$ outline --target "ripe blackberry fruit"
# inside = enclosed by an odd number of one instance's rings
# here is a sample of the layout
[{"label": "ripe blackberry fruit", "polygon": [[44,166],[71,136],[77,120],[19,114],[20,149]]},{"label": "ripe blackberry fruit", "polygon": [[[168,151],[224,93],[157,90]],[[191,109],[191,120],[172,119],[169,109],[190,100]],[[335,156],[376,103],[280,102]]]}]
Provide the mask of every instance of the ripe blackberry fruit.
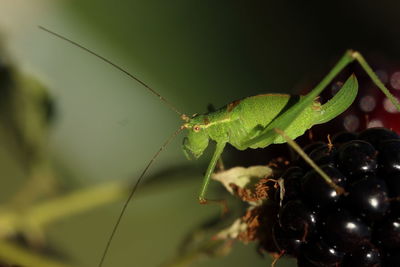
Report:
[{"label": "ripe blackberry fruit", "polygon": [[338,152],[338,164],[341,170],[346,174],[350,176],[356,176],[362,174],[375,172],[377,168],[377,159],[376,161],[377,152],[373,146],[369,143],[365,141],[359,140],[353,140],[346,143],[341,146]]},{"label": "ripe blackberry fruit", "polygon": [[363,140],[369,143],[375,147],[376,149],[379,145],[379,144],[385,141],[390,140],[399,139],[399,136],[394,132],[388,129],[380,127],[376,127],[378,128],[370,128],[366,130],[359,134],[358,139]]},{"label": "ripe blackberry fruit", "polygon": [[304,204],[298,200],[297,200],[287,202],[280,210],[280,212],[278,215],[279,224],[282,229],[288,231],[296,232],[305,237],[311,232],[314,231],[318,220],[316,214],[316,212],[310,209]]},{"label": "ripe blackberry fruit", "polygon": [[326,242],[336,248],[340,251],[345,252],[352,252],[357,249],[359,245],[365,243],[370,239],[371,235],[371,230],[365,222],[359,217],[355,216],[349,211],[342,208],[339,208],[337,211],[333,212],[326,218],[326,222],[324,226],[324,236],[327,241]]},{"label": "ripe blackberry fruit", "polygon": [[387,140],[379,144],[380,151],[379,158],[378,157],[380,167],[380,171],[384,174],[388,174],[399,173],[400,171],[400,141],[399,139],[396,139],[392,140]]},{"label": "ripe blackberry fruit", "polygon": [[347,267],[372,267],[381,266],[382,264],[382,260],[383,258],[378,248],[371,244],[367,244],[359,247],[351,253],[345,255],[342,262],[342,266]]},{"label": "ripe blackberry fruit", "polygon": [[397,254],[400,249],[400,140],[398,134],[388,129],[382,128],[371,128],[359,133],[341,133],[335,136],[331,144],[318,142],[307,145],[306,152],[332,180],[335,184],[345,189],[346,194],[339,194],[313,169],[305,165],[304,161],[300,159],[293,161],[281,177],[283,182],[277,191],[284,191],[283,200],[278,197],[282,195],[276,193],[270,198],[278,208],[272,233],[273,242],[279,254],[297,258],[298,266],[333,266],[337,267],[380,266],[399,266],[399,258]]},{"label": "ripe blackberry fruit", "polygon": [[[301,180],[301,191],[303,196],[301,201],[308,202],[309,205],[318,208],[323,208],[330,207],[338,203],[341,197],[337,194],[336,190],[326,183],[321,177],[315,170],[310,170]],[[329,164],[321,166],[321,169],[332,179],[334,183],[340,186],[345,186],[346,182],[346,177],[338,169]]]},{"label": "ripe blackberry fruit", "polygon": [[384,180],[375,177],[369,176],[366,178],[358,181],[353,184],[349,190],[349,194],[347,198],[347,205],[351,208],[354,213],[372,222],[382,218],[388,211],[390,206],[388,199],[388,192],[386,184]]}]

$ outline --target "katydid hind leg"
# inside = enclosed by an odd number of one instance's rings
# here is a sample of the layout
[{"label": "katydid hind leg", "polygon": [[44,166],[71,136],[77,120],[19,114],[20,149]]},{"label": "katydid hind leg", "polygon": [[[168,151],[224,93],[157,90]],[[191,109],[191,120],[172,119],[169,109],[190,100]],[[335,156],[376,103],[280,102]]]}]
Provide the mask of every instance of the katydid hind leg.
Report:
[{"label": "katydid hind leg", "polygon": [[292,147],[317,173],[324,179],[326,183],[332,187],[334,189],[335,189],[338,194],[344,194],[345,190],[341,187],[335,184],[329,176],[306,154],[302,148],[281,129],[275,128],[274,131],[281,136],[287,141],[288,145]]},{"label": "katydid hind leg", "polygon": [[400,112],[400,104],[398,99],[392,94],[390,92],[385,86],[376,74],[369,65],[362,55],[357,51],[350,51],[350,52],[352,56],[361,66],[367,74],[375,84],[385,95],[393,104]]},{"label": "katydid hind leg", "polygon": [[264,131],[263,131],[256,137],[246,142],[246,146],[250,146],[261,141],[266,138],[277,138],[280,136],[272,129],[278,128],[284,131],[288,128],[291,123],[302,113],[302,111],[312,104],[314,100],[332,81],[346,66],[354,60],[351,53],[347,51],[330,71],[315,88],[297,103],[284,113],[278,117],[273,120],[270,124],[266,126]]},{"label": "katydid hind leg", "polygon": [[[357,61],[372,80],[378,87],[390,100],[400,112],[400,106],[399,102],[389,91],[379,79],[372,69],[360,53],[349,49],[341,58],[331,70],[313,90],[309,93],[300,101],[280,116],[272,121],[259,135],[249,140],[245,144],[246,146],[250,146],[268,138],[272,140],[279,137],[273,130],[275,128],[286,130],[305,108],[311,105],[313,101],[333,80],[347,65],[355,60]],[[347,105],[345,100],[343,106]],[[355,91],[350,91],[351,95]],[[335,107],[340,107],[340,105]]]}]

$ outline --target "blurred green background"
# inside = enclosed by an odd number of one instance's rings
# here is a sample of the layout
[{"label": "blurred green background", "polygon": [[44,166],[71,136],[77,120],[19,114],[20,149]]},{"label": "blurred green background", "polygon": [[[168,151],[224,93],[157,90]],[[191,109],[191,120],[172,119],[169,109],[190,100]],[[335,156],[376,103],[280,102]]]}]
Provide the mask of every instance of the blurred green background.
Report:
[{"label": "blurred green background", "polygon": [[[218,107],[238,98],[268,92],[294,92],[312,87],[347,48],[359,49],[367,57],[380,57],[396,62],[400,55],[400,2],[396,1],[283,1],[104,1],[44,1],[2,0],[0,10],[0,31],[7,55],[16,67],[45,84],[54,100],[57,111],[56,119],[45,139],[47,157],[53,166],[56,188],[50,195],[61,195],[81,188],[88,189],[101,183],[119,180],[134,179],[166,138],[179,127],[181,122],[177,116],[139,84],[87,53],[38,29],[36,25],[43,25],[84,45],[122,66],[154,88],[180,110],[188,114],[205,112],[207,105],[211,103]],[[180,242],[191,230],[211,216],[218,216],[218,207],[198,205],[196,199],[202,173],[209,157],[207,153],[199,162],[186,162],[180,147],[182,138],[178,137],[160,157],[150,171],[149,176],[168,170],[158,185],[139,190],[119,229],[107,259],[106,266],[157,266],[174,256]],[[45,242],[55,249],[62,260],[76,266],[95,266],[122,205],[121,201],[49,223],[45,229]],[[2,172],[1,189],[5,206],[26,179],[18,157],[10,157],[10,151],[3,148],[0,165]],[[253,246],[236,245],[229,256],[197,262],[192,266],[266,266],[269,259],[261,259]],[[294,261],[280,261],[277,266],[293,266]],[[24,208],[34,203],[27,202]]]}]

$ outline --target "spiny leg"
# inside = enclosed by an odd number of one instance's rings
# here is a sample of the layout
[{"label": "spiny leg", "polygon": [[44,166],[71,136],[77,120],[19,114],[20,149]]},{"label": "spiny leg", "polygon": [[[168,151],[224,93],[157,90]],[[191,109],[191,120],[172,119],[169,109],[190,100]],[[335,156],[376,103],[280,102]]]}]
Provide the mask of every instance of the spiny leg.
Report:
[{"label": "spiny leg", "polygon": [[[289,136],[284,137],[284,132],[289,126],[305,108],[312,104],[313,99],[319,95],[322,91],[334,78],[340,71],[350,63],[355,60],[361,65],[371,79],[390,100],[400,112],[400,105],[398,101],[383,84],[359,52],[350,50],[345,53],[345,54],[322,81],[302,100],[267,126],[265,128],[257,137],[247,141],[246,144],[250,146],[264,140],[269,140],[266,142],[274,143],[274,140],[278,137],[277,133],[285,138],[288,143],[292,143],[293,148],[297,147],[297,151],[326,181],[330,185],[335,188],[338,193],[343,192],[343,189],[337,187],[326,174],[323,173],[308,156],[303,153],[300,147],[299,148]],[[334,96],[335,100],[324,105],[325,113],[320,120],[315,122],[316,124],[325,122],[335,117],[345,110],[353,101],[357,92],[357,82],[355,77],[351,76],[339,92],[343,96]],[[280,128],[282,132],[278,132]]]},{"label": "spiny leg", "polygon": [[[276,139],[281,136],[322,176],[328,184],[334,188],[339,194],[344,193],[344,190],[333,183],[329,176],[324,173],[302,150],[292,139],[298,136],[292,136],[290,137],[284,133],[284,132],[303,111],[312,104],[314,100],[321,92],[345,66],[354,60],[350,52],[346,52],[345,54],[328,74],[315,88],[300,101],[288,110],[278,118],[277,118],[268,125],[256,137],[246,141],[246,145],[251,146],[256,144],[266,146],[275,142]],[[349,107],[352,103],[357,95],[358,85],[357,80],[353,74],[346,82],[341,89],[328,103],[323,106],[326,110],[322,113],[321,118],[313,123],[314,124],[322,123],[331,119],[337,116]]]},{"label": "spiny leg", "polygon": [[215,151],[207,169],[206,173],[203,179],[203,181],[198,199],[200,204],[207,204],[214,203],[218,204],[222,206],[222,213],[224,214],[228,212],[228,210],[227,205],[225,200],[211,200],[206,198],[206,195],[211,176],[219,159],[220,159],[222,153],[225,147],[226,143],[222,142],[223,143],[218,143],[217,142]]},{"label": "spiny leg", "polygon": [[274,119],[270,124],[266,126],[264,130],[259,133],[259,135],[247,141],[244,145],[249,147],[257,143],[265,141],[267,139],[269,139],[270,143],[274,143],[275,138],[279,137],[273,129],[277,128],[281,129],[285,131],[289,126],[307,107],[311,106],[316,97],[326,88],[337,75],[342,70],[350,63],[355,60],[353,59],[351,51],[347,51],[332,69],[322,80],[316,87],[303,98],[284,113],[277,118]]},{"label": "spiny leg", "polygon": [[[331,70],[313,90],[309,93],[300,101],[279,117],[266,126],[264,130],[256,137],[245,142],[244,145],[248,147],[250,146],[268,139],[269,143],[274,143],[274,141],[278,136],[273,129],[278,128],[285,131],[304,109],[311,105],[314,100],[332,81],[347,65],[355,60],[361,65],[364,70],[381,91],[387,96],[400,112],[400,103],[389,91],[379,79],[360,53],[352,50],[348,50]],[[355,77],[352,76],[347,80],[355,82]]]}]

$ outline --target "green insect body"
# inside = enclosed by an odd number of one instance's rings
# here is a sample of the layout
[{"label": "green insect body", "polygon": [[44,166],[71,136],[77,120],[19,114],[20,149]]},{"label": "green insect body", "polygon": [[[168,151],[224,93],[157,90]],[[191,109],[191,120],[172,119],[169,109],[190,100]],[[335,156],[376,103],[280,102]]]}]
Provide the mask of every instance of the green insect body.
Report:
[{"label": "green insect body", "polygon": [[353,103],[358,91],[358,86],[355,76],[351,76],[338,93],[326,103],[322,105],[317,98],[313,97],[313,92],[306,96],[295,96],[284,94],[267,94],[248,97],[244,99],[235,101],[216,111],[202,115],[196,115],[189,119],[182,127],[189,130],[189,132],[183,141],[183,148],[187,157],[190,158],[190,154],[196,158],[200,157],[209,144],[209,140],[215,141],[217,145],[212,159],[206,173],[199,197],[200,203],[207,203],[205,196],[210,177],[215,167],[217,160],[221,155],[226,144],[228,143],[240,150],[244,150],[250,148],[263,148],[273,144],[285,143],[286,141],[282,136],[277,134],[273,131],[276,127],[274,122],[279,120],[285,114],[291,114],[292,108],[299,105],[302,107],[291,122],[285,129],[285,133],[289,138],[294,139],[300,136],[314,125],[324,123],[334,118],[347,109]]},{"label": "green insect body", "polygon": [[[294,96],[283,94],[264,94],[250,97],[233,102],[222,108],[216,111],[202,115],[197,115],[183,126],[190,131],[184,139],[183,147],[185,152],[189,152],[197,158],[200,157],[208,145],[210,139],[218,143],[228,143],[240,150],[262,148],[271,144],[286,143],[282,136],[277,136],[272,140],[263,140],[247,146],[245,141],[257,136],[270,122],[303,98],[302,96]],[[327,104],[321,105],[317,98],[308,107],[304,109],[286,130],[287,135],[293,139],[301,135],[308,129],[317,124],[323,123],[337,116],[337,114],[328,113],[326,109]]]}]

